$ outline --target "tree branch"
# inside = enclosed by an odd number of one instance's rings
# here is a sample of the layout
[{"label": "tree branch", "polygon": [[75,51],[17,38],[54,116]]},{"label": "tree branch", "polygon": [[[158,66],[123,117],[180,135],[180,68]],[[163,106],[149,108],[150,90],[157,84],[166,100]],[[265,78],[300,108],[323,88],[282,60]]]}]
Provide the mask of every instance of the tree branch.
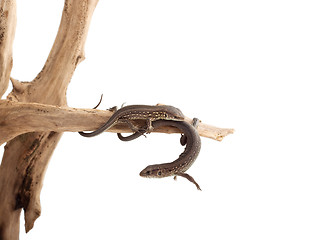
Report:
[{"label": "tree branch", "polygon": [[[0,144],[6,142],[19,135],[30,132],[50,131],[57,132],[63,132],[67,131],[74,132],[89,130],[95,130],[109,119],[113,112],[93,109],[80,109],[64,107],[58,107],[50,105],[31,103],[21,103],[2,100],[0,103]],[[233,133],[233,129],[219,128],[202,123],[199,124],[198,131],[201,136],[220,141],[229,134]],[[131,132],[131,131],[126,124],[119,124],[108,130],[111,132]],[[158,132],[171,133],[176,133],[180,130],[172,127],[166,127],[157,129]],[[135,124],[141,126],[145,124],[144,121],[136,121]],[[192,122],[191,118],[186,118],[186,121]]]}]

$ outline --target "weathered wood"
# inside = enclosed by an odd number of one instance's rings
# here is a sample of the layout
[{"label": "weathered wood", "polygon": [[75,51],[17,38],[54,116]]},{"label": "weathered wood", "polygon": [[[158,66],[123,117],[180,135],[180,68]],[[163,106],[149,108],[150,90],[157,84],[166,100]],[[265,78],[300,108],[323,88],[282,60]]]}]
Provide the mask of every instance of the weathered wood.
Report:
[{"label": "weathered wood", "polygon": [[12,50],[15,32],[16,26],[16,1],[12,0],[2,0],[0,3],[0,99],[7,89],[9,81],[11,71],[13,63],[12,54]]},{"label": "weathered wood", "polygon": [[[30,132],[47,132],[51,131],[58,132],[63,132],[68,131],[73,132],[89,130],[94,130],[106,122],[113,113],[113,112],[107,110],[105,111],[93,109],[80,109],[65,107],[58,107],[50,105],[31,103],[23,103],[1,100],[0,101],[0,144],[8,141],[19,135]],[[233,132],[234,129],[220,128],[201,123],[200,123],[198,128],[199,134],[203,137],[205,137],[220,141],[224,137]],[[126,124],[119,124],[108,130],[111,132],[131,132],[131,131]],[[155,131],[167,133],[176,133],[180,131],[174,127],[159,128]],[[134,124],[145,125],[144,121],[138,121]],[[186,118],[186,121],[192,122],[191,118]]]},{"label": "weathered wood", "polygon": [[[25,229],[27,233],[33,226],[35,221],[39,216],[41,211],[40,202],[40,193],[42,186],[44,176],[49,160],[61,136],[61,133],[55,132],[40,132],[27,133],[18,136],[7,143],[0,168],[0,190],[1,194],[0,199],[0,239],[6,240],[19,239],[19,217],[21,209],[24,209],[25,215]],[[13,90],[7,98],[11,100],[26,103],[41,103],[56,106],[66,106],[66,90],[76,67],[84,58],[84,46],[92,14],[97,4],[98,0],[66,0],[63,11],[60,26],[53,46],[46,62],[43,68],[36,78],[31,82],[22,83],[18,81],[13,80]],[[1,89],[5,88],[4,82],[1,82]],[[17,13],[11,12],[8,15]]]}]

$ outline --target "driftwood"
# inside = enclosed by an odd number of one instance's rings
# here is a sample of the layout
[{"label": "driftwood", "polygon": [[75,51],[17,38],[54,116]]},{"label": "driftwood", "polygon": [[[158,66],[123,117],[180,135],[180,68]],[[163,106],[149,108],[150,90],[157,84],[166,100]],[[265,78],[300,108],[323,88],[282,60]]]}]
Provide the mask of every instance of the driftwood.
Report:
[{"label": "driftwood", "polygon": [[[91,130],[95,130],[105,122],[106,122],[113,113],[112,111],[91,109],[78,109],[66,107],[60,107],[49,105],[33,103],[24,103],[2,100],[0,102],[0,144],[7,142],[17,136],[25,133],[34,132],[63,132],[68,131],[73,132]],[[220,141],[229,134],[233,132],[233,129],[219,128],[202,123],[200,123],[198,127],[198,131],[201,136]],[[118,124],[106,131],[124,133],[132,131],[124,124]],[[166,127],[156,129],[157,132],[168,133],[178,133],[179,129]],[[143,121],[136,121],[134,124],[141,127],[147,124]],[[192,119],[186,117],[185,121],[192,123]]]},{"label": "driftwood", "polygon": [[[84,46],[90,21],[98,0],[66,0],[58,33],[48,58],[43,68],[36,78],[30,82],[22,82],[12,79],[13,91],[7,96],[7,100],[0,100],[0,144],[7,142],[0,168],[0,240],[19,239],[19,221],[21,210],[24,209],[25,217],[25,228],[26,232],[33,228],[34,222],[41,214],[40,197],[44,175],[51,156],[64,131],[75,131],[94,130],[106,121],[111,116],[112,112],[93,109],[78,109],[66,107],[66,90],[76,67],[84,58]],[[2,97],[8,86],[12,64],[12,47],[16,24],[16,2],[12,0],[1,0],[0,5],[0,93]],[[234,131],[230,129],[222,129],[201,123],[198,129],[201,136],[219,140]],[[130,132],[129,128],[125,125],[117,125],[109,131],[116,132]],[[157,130],[166,133],[178,132],[173,128],[165,128]],[[185,121],[191,121],[187,117]],[[135,124],[144,124],[140,122]]]}]

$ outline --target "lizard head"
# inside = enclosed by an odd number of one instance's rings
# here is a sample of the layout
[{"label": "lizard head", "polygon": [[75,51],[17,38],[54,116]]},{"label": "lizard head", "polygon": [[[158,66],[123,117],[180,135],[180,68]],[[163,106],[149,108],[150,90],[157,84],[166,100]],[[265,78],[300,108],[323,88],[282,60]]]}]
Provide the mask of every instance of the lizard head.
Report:
[{"label": "lizard head", "polygon": [[158,165],[150,165],[141,171],[139,175],[142,177],[149,178],[160,178],[168,176],[165,174],[164,173],[162,168]]}]

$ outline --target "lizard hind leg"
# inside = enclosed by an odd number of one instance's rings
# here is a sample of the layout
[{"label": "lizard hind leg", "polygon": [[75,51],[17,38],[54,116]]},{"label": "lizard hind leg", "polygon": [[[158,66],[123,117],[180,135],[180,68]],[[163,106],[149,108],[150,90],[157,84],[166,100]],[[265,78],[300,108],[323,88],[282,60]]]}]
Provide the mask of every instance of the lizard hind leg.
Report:
[{"label": "lizard hind leg", "polygon": [[152,125],[153,119],[148,119],[146,120],[147,124],[147,133],[151,133],[154,129],[154,127]]},{"label": "lizard hind leg", "polygon": [[143,130],[141,129],[136,125],[131,122],[132,121],[125,119],[127,120],[123,120],[124,124],[125,122],[131,130],[131,131],[136,132],[140,131],[138,130]]},{"label": "lizard hind leg", "polygon": [[134,133],[128,136],[124,137],[121,133],[117,133],[118,138],[122,141],[130,141],[135,139],[141,136],[142,135],[146,137],[145,132],[146,134],[146,132],[145,128],[139,128],[133,124],[128,120],[124,121],[127,123],[129,127]]},{"label": "lizard hind leg", "polygon": [[[197,188],[197,189],[201,191],[201,189],[197,182],[195,181],[193,177],[187,174],[187,173],[178,172],[174,174],[178,175],[176,176],[180,176],[183,177],[187,179],[191,182],[194,183]],[[176,178],[175,179],[176,181]]]}]

